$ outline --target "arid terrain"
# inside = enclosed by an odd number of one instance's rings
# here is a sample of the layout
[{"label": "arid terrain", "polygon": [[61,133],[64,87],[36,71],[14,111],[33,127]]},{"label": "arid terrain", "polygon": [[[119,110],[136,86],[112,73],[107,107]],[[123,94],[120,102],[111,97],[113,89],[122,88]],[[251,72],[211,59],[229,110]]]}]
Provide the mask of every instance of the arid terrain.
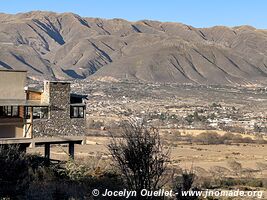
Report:
[{"label": "arid terrain", "polygon": [[[211,175],[213,169],[217,167],[222,167],[229,168],[228,161],[233,160],[233,159],[241,163],[243,168],[248,170],[244,176],[249,176],[249,169],[253,174],[253,170],[257,173],[257,177],[265,178],[267,175],[267,144],[255,144],[213,145],[185,144],[179,144],[178,142],[175,144],[166,145],[166,147],[171,148],[171,162],[174,167],[190,170],[192,168],[206,176]],[[96,137],[90,136],[86,138],[88,143],[85,145],[76,145],[76,159],[90,162],[92,160],[96,160],[100,158],[100,163],[97,162],[101,168],[107,163],[109,163],[109,158],[110,156],[107,150],[107,145],[110,141],[110,138],[106,137]],[[51,158],[54,159],[66,160],[68,157],[66,147],[55,147],[51,150]],[[43,148],[35,148],[28,151],[33,152],[43,153]],[[259,164],[265,164],[265,169],[258,171],[261,165]],[[205,175],[201,172],[207,173]]]},{"label": "arid terrain", "polygon": [[[56,13],[35,11],[13,15],[0,13],[0,69],[9,69],[28,70],[28,85],[39,88],[43,79],[71,81],[72,93],[89,95],[86,101],[86,132],[83,136],[87,144],[76,145],[75,160],[82,165],[89,165],[93,171],[105,170],[111,166],[111,156],[107,149],[110,139],[109,135],[120,136],[121,126],[125,120],[132,120],[158,129],[165,149],[171,151],[169,168],[176,171],[193,170],[197,177],[197,183],[201,183],[202,188],[231,187],[236,186],[247,189],[257,189],[266,190],[267,180],[267,55],[267,31],[248,26],[228,27],[218,26],[207,28],[197,28],[183,24],[144,20],[135,22],[131,22],[121,19],[108,20],[104,19],[82,17],[72,13]],[[51,159],[67,160],[67,146],[52,146]],[[31,153],[43,153],[44,148],[38,147],[27,149]]]},{"label": "arid terrain", "polygon": [[[150,84],[138,82],[119,82],[112,80],[104,80],[102,81],[75,81],[72,88],[73,92],[88,94],[87,109],[87,134],[83,137],[87,140],[85,145],[76,145],[76,158],[77,162],[88,165],[94,169],[106,169],[110,168],[111,155],[106,148],[110,141],[109,132],[119,136],[119,126],[124,120],[129,118],[141,121],[146,124],[158,128],[166,150],[171,150],[170,168],[177,170],[194,170],[198,177],[197,182],[203,184],[208,179],[224,180],[228,185],[227,178],[234,178],[242,180],[247,180],[249,187],[266,190],[267,164],[267,125],[266,114],[267,103],[266,88],[248,87],[201,86],[168,84]],[[51,154],[52,159],[67,160],[67,147],[53,146]],[[35,147],[28,152],[43,153],[43,148]],[[258,184],[258,180],[263,181],[264,185]]]},{"label": "arid terrain", "polygon": [[82,17],[72,13],[59,13],[35,11],[13,15],[0,13],[0,69],[21,69],[29,71],[29,77],[33,79],[104,79],[109,78],[117,80],[121,79],[159,83],[201,84],[242,85],[265,85],[267,74],[267,59],[266,55],[267,43],[267,31],[248,26],[227,27],[223,26],[216,26],[209,28],[196,28],[186,24],[144,20],[135,22],[131,22],[121,19],[106,20],[106,19]]}]

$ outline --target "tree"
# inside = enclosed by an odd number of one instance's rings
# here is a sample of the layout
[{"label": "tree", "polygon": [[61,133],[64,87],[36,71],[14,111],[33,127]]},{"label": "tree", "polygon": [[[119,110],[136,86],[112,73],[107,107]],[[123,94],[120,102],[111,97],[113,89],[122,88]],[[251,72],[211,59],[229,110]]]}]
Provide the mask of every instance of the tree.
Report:
[{"label": "tree", "polygon": [[[165,184],[163,176],[166,170],[169,159],[169,150],[164,150],[160,137],[158,130],[154,128],[149,128],[141,124],[134,121],[130,121],[122,124],[122,131],[120,139],[113,136],[111,142],[108,146],[110,152],[116,165],[123,176],[128,187],[128,189],[137,191],[137,195],[140,195],[141,189],[146,189],[150,191],[156,190],[160,188]],[[146,198],[139,196],[138,199],[146,199]]]}]

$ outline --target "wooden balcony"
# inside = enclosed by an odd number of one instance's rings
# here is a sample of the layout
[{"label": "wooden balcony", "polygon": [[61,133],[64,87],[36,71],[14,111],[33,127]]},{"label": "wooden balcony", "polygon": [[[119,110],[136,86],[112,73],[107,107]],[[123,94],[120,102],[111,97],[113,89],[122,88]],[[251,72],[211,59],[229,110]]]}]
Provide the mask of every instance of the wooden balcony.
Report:
[{"label": "wooden balcony", "polygon": [[25,122],[24,118],[18,117],[5,117],[7,118],[0,117],[0,126],[7,125],[23,125]]}]

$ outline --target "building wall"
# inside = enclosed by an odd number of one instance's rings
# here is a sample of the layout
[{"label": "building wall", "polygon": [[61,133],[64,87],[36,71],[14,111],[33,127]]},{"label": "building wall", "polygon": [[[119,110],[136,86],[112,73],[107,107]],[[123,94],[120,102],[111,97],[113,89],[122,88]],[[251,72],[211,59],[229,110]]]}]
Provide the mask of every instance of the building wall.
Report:
[{"label": "building wall", "polygon": [[85,119],[82,119],[78,118],[76,119],[70,119],[66,121],[58,121],[56,122],[50,119],[45,119],[47,120],[41,119],[35,119],[34,122],[33,129],[33,133],[34,137],[53,136],[81,136],[85,134]]},{"label": "building wall", "polygon": [[47,136],[82,135],[84,135],[85,131],[85,118],[70,118],[70,83],[62,82],[44,82],[44,92],[42,95],[42,99],[41,101],[45,103],[49,103],[49,119],[34,119],[33,124],[33,133],[34,137]]},{"label": "building wall", "polygon": [[0,130],[1,128],[1,138],[22,138],[23,136],[23,125],[16,124],[14,125],[1,125]]},{"label": "building wall", "polygon": [[30,100],[41,100],[41,92],[36,92],[28,91],[27,94],[27,99]]},{"label": "building wall", "polygon": [[[26,82],[26,71],[6,70],[0,70],[0,100],[8,100],[5,102],[11,103],[13,99],[14,100],[26,100],[26,95],[24,91],[24,89]],[[0,138],[19,138],[23,137],[23,108],[19,107],[20,113],[19,117],[15,117],[9,118],[10,117],[0,119]]]},{"label": "building wall", "polygon": [[23,106],[20,106],[19,109],[19,116],[17,117],[8,118],[10,117],[2,118],[0,118],[0,138],[22,138],[23,136],[24,128],[23,130],[24,125],[23,123],[24,111]]},{"label": "building wall", "polygon": [[26,70],[25,72],[23,71],[0,70],[0,99],[17,100],[24,100],[26,99],[26,95],[25,94],[24,89],[26,82]]}]

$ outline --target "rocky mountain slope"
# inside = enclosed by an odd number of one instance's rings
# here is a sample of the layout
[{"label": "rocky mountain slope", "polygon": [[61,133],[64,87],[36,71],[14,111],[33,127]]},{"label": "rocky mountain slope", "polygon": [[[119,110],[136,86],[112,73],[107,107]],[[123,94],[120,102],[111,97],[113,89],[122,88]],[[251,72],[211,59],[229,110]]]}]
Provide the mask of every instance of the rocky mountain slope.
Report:
[{"label": "rocky mountain slope", "polygon": [[57,14],[57,13],[37,11],[13,15],[0,14],[0,69],[23,69],[29,71],[29,76],[33,78],[82,79],[90,78],[107,79],[130,79],[153,82],[164,82],[206,84],[267,84],[267,30],[259,30],[249,26],[229,27],[218,26],[209,28],[198,28],[178,23],[172,23],[143,20],[136,22],[131,22],[120,19],[109,20],[96,18],[83,18],[77,15],[70,13]]}]

